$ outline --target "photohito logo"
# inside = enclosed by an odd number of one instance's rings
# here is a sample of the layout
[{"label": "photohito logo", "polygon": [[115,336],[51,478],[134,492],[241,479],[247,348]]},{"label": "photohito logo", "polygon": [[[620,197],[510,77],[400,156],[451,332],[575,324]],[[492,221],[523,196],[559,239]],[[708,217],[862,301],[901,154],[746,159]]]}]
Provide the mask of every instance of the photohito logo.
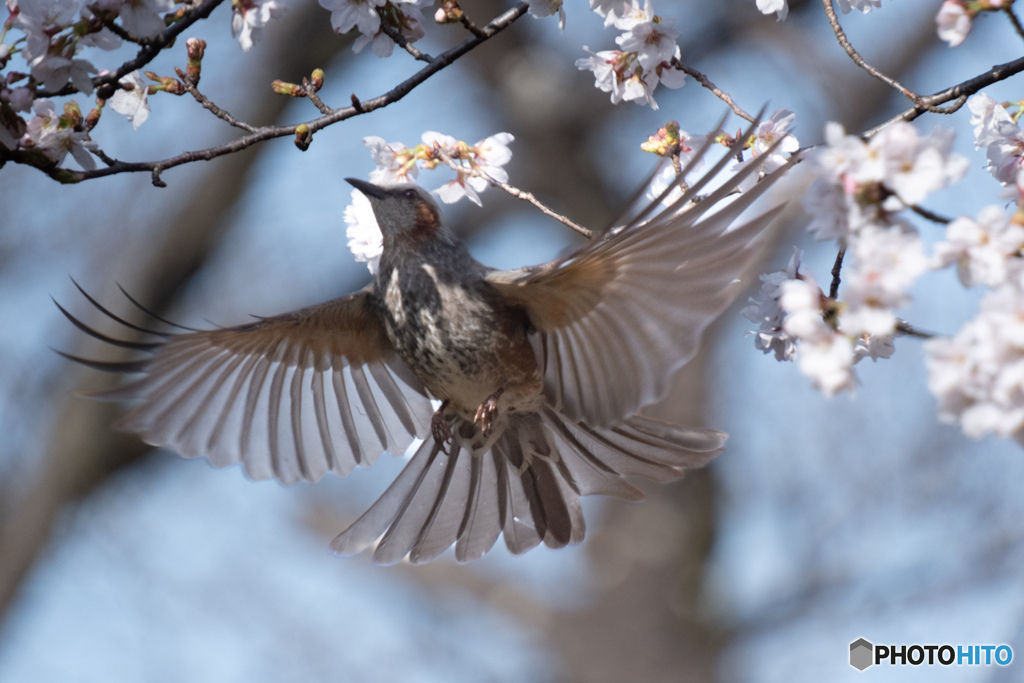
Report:
[{"label": "photohito logo", "polygon": [[989,666],[993,665],[1006,666],[1010,664],[1013,658],[1012,648],[1006,644],[998,645],[922,645],[918,644],[906,645],[875,645],[862,637],[850,643],[849,664],[861,672],[874,665],[886,663],[892,666],[919,665],[966,666]]}]

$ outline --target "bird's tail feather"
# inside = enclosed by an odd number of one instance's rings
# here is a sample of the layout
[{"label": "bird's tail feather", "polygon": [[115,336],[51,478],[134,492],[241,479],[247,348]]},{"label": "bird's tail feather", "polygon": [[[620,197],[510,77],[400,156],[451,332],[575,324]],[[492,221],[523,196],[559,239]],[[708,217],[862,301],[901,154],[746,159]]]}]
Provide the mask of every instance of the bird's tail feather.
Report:
[{"label": "bird's tail feather", "polygon": [[681,478],[687,469],[702,466],[721,451],[727,435],[717,431],[679,426],[637,416],[612,429],[596,428],[569,421],[552,409],[544,409],[541,413],[511,416],[506,429],[484,449],[473,449],[466,422],[458,428],[446,454],[431,437],[422,443],[397,479],[365,513],[331,542],[331,550],[340,555],[353,555],[376,543],[374,563],[393,564],[408,556],[411,563],[429,562],[453,544],[458,562],[474,560],[489,551],[502,533],[509,551],[520,555],[542,542],[555,548],[583,541],[585,530],[580,497],[592,494],[610,495],[630,500],[642,500],[643,494],[623,476],[640,476],[662,482]]}]

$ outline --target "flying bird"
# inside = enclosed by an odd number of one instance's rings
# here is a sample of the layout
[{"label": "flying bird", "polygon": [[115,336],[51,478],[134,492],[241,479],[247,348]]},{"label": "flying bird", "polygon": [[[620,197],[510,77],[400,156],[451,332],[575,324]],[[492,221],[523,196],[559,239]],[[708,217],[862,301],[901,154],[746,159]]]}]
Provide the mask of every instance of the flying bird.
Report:
[{"label": "flying bird", "polygon": [[753,258],[752,242],[780,210],[780,206],[731,229],[738,216],[786,170],[777,170],[737,197],[737,187],[760,169],[752,162],[707,195],[701,194],[742,149],[739,141],[721,161],[672,200],[668,191],[628,224],[599,236],[571,255],[536,267],[497,271],[478,263],[446,225],[438,205],[426,190],[411,184],[379,185],[348,179],[370,202],[383,235],[383,253],[373,283],[352,295],[240,326],[173,333],[145,330],[116,316],[83,291],[92,304],[119,323],[156,336],[153,342],[124,341],[102,334],[60,309],[79,329],[106,342],[145,353],[142,361],[104,362],[66,356],[101,370],[142,375],[121,387],[90,396],[136,403],[114,427],[138,433],[152,445],[171,447],[186,457],[205,455],[216,468],[239,463],[250,478],[316,482],[329,471],[344,477],[357,466],[369,467],[383,450],[400,455],[418,440],[408,464],[374,504],[330,543],[335,554],[350,555],[372,546],[377,564],[430,561],[454,544],[458,562],[480,558],[502,536],[511,553],[523,553],[541,543],[556,548],[583,541],[585,529],[580,497],[598,493],[636,501],[644,496],[626,477],[672,482],[721,453],[726,433],[666,423],[638,415],[639,409],[664,397],[673,372],[695,355],[702,332],[737,295],[737,277]]}]

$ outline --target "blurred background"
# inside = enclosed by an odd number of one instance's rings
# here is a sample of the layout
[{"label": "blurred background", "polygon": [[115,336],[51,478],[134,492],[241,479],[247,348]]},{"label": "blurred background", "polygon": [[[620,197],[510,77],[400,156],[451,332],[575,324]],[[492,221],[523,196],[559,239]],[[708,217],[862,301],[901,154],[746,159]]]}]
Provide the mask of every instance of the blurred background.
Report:
[{"label": "blurred background", "polygon": [[[628,103],[613,106],[573,64],[583,51],[614,48],[614,36],[581,0],[567,0],[568,26],[527,17],[391,107],[320,131],[305,154],[284,138],[231,156],[165,171],[166,190],[154,188],[142,173],[61,187],[33,169],[10,165],[0,170],[0,608],[0,682],[213,681],[787,681],[900,680],[959,681],[1020,680],[1018,661],[1007,667],[879,667],[862,674],[847,665],[849,643],[862,636],[875,643],[1007,643],[1024,658],[1024,453],[1012,442],[971,440],[936,419],[918,339],[900,339],[892,360],[860,364],[857,394],[825,400],[797,370],[755,350],[738,302],[708,334],[701,355],[685,368],[671,396],[647,414],[730,432],[726,454],[677,485],[647,486],[644,504],[587,499],[588,538],[578,547],[511,557],[500,544],[479,562],[458,566],[449,553],[427,566],[373,567],[368,554],[342,560],[328,555],[327,542],[370,504],[402,467],[402,459],[382,458],[372,470],[292,488],[247,481],[238,468],[219,471],[108,430],[120,407],[73,398],[71,391],[108,387],[115,379],[66,362],[49,349],[111,359],[115,356],[72,328],[50,301],[51,296],[89,323],[102,322],[70,282],[69,275],[116,313],[132,314],[116,283],[156,311],[186,325],[233,324],[349,293],[370,279],[345,247],[346,176],[365,177],[374,166],[361,140],[367,134],[412,144],[433,129],[472,142],[503,130],[514,134],[511,182],[586,226],[604,227],[655,163],[638,145],[671,118],[693,135],[709,131],[727,108],[691,80],[680,91],[657,90],[658,111]],[[749,0],[661,2],[654,10],[676,20],[684,61],[704,72],[748,111],[786,107],[797,112],[795,133],[803,145],[819,143],[827,119],[861,132],[907,107],[907,101],[855,67],[837,45],[818,3],[792,1],[789,21],[776,23]],[[327,13],[311,0],[298,1],[247,55],[230,38],[228,5],[190,33],[208,41],[201,89],[219,105],[252,124],[287,123],[316,117],[312,104],[272,94],[270,80],[297,81],[319,66],[328,74],[323,100],[334,107],[381,93],[419,68],[404,52],[382,61],[331,32]],[[922,94],[939,90],[1021,55],[1021,43],[1001,16],[982,18],[965,44],[953,51],[935,37],[936,2],[887,2],[872,14],[841,17],[852,40],[868,61]],[[567,229],[492,188],[480,208],[464,202],[446,211],[479,260],[499,268],[542,262],[579,243]],[[234,131],[187,98],[158,94],[148,121],[138,130],[109,109],[94,136],[105,152],[125,160],[153,160],[232,139]],[[757,272],[780,269],[800,244],[809,270],[826,282],[836,247],[808,239],[798,199],[807,182],[796,172],[777,198],[795,200],[769,239],[746,294],[756,291]],[[947,271],[923,276],[903,317],[922,329],[951,334],[973,315],[979,297]],[[967,108],[953,116],[920,118],[922,132],[938,124],[958,129],[957,149],[972,160],[972,175],[927,205],[943,215],[971,214],[1002,199],[973,144]],[[421,49],[434,54],[466,36],[460,27],[429,27]],[[483,0],[462,5],[481,24],[509,4]],[[1022,97],[1020,76],[987,90],[998,101]],[[185,60],[183,44],[152,67],[163,75]],[[923,223],[925,240],[939,240],[942,228]],[[421,177],[428,187],[448,179],[442,171]]]}]

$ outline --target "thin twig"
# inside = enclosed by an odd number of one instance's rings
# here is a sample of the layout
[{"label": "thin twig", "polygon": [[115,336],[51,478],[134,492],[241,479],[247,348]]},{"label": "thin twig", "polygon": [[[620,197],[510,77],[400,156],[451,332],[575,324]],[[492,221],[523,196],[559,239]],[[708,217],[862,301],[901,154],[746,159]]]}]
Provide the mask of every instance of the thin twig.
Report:
[{"label": "thin twig", "polygon": [[916,205],[910,205],[909,207],[912,212],[932,222],[945,225],[950,223],[952,219],[943,216],[923,207]]},{"label": "thin twig", "polygon": [[900,92],[917,105],[921,99],[919,95],[903,86],[899,82],[877,70],[866,62],[849,41],[839,22],[833,6],[833,0],[822,0],[826,15],[839,43],[854,62],[872,76]]},{"label": "thin twig", "polygon": [[935,111],[935,105],[955,100],[955,104],[948,108],[953,111],[960,108],[966,101],[969,96],[974,94],[994,83],[1002,81],[1024,70],[1024,56],[1013,61],[992,67],[991,69],[961,83],[929,96],[922,97],[920,103],[863,134],[863,138],[870,139],[889,126],[902,121],[909,122],[930,111]]},{"label": "thin twig", "polygon": [[755,117],[746,112],[735,103],[729,94],[718,88],[705,74],[674,59],[672,63],[680,68],[687,74],[699,82],[703,87],[707,89],[729,106],[732,111],[738,116],[751,123],[755,121]]},{"label": "thin twig", "polygon": [[909,323],[900,319],[896,325],[896,330],[901,333],[910,336],[926,339],[930,339],[939,336],[934,333],[919,330],[915,328]]},{"label": "thin twig", "polygon": [[1012,4],[1009,4],[1003,7],[1003,11],[1008,17],[1015,30],[1020,37],[1024,39],[1024,26],[1013,10]]},{"label": "thin twig", "polygon": [[478,37],[482,37],[481,29],[475,25],[475,23],[471,21],[464,11],[462,11],[459,16],[459,21],[469,32]]},{"label": "thin twig", "polygon": [[458,164],[447,154],[440,152],[439,156],[446,164],[458,173],[481,178],[485,180],[490,184],[503,190],[515,198],[526,201],[539,209],[542,213],[560,222],[588,239],[592,238],[594,232],[577,224],[566,217],[553,211],[537,199],[532,193],[521,190],[509,184],[495,179],[476,168],[468,169]]},{"label": "thin twig", "polygon": [[[305,125],[310,133],[355,116],[371,112],[399,101],[430,77],[448,66],[482,43],[498,34],[527,13],[529,5],[525,0],[497,17],[481,29],[481,36],[474,36],[433,58],[431,62],[415,74],[386,92],[370,100],[360,101],[353,96],[353,106],[334,110],[331,114],[300,124],[285,126],[271,126],[255,128],[250,134],[224,144],[197,151],[188,151],[163,160],[140,162],[117,162],[108,168],[85,171],[76,171],[58,167],[50,161],[45,164],[26,150],[8,151],[0,145],[0,166],[5,160],[32,165],[59,182],[75,183],[94,178],[130,172],[151,172],[157,180],[162,171],[181,165],[199,161],[205,161],[237,152],[264,141],[294,135],[299,125]],[[224,0],[207,0],[199,9],[214,7]],[[117,72],[125,68],[124,64]]]},{"label": "thin twig", "polygon": [[105,27],[124,41],[134,43],[138,45],[143,46],[150,44],[153,39],[143,37],[133,34],[125,29],[122,25],[118,24],[111,18],[105,18],[102,23]]},{"label": "thin twig", "polygon": [[839,250],[833,267],[831,272],[832,278],[829,293],[829,298],[833,300],[837,298],[841,280],[840,279],[841,270],[846,250],[846,248],[844,247]]},{"label": "thin twig", "polygon": [[415,58],[415,59],[429,63],[433,61],[433,57],[428,54],[422,52],[411,43],[401,34],[400,30],[392,26],[382,23],[380,29],[385,34],[399,46]]},{"label": "thin twig", "polygon": [[192,81],[180,68],[176,68],[175,70],[185,89],[200,105],[222,120],[235,127],[243,130],[251,134],[258,130],[255,126],[239,120],[210,100],[200,92]]},{"label": "thin twig", "polygon": [[316,89],[309,80],[310,79],[304,77],[302,84],[303,91],[305,95],[323,115],[331,115],[335,110],[326,105],[318,95]]},{"label": "thin twig", "polygon": [[487,178],[488,182],[497,187],[503,190],[515,198],[525,201],[533,205],[546,215],[562,223],[571,229],[588,239],[593,238],[593,232],[586,228],[555,212],[534,197],[532,193],[523,191],[506,183]]}]

